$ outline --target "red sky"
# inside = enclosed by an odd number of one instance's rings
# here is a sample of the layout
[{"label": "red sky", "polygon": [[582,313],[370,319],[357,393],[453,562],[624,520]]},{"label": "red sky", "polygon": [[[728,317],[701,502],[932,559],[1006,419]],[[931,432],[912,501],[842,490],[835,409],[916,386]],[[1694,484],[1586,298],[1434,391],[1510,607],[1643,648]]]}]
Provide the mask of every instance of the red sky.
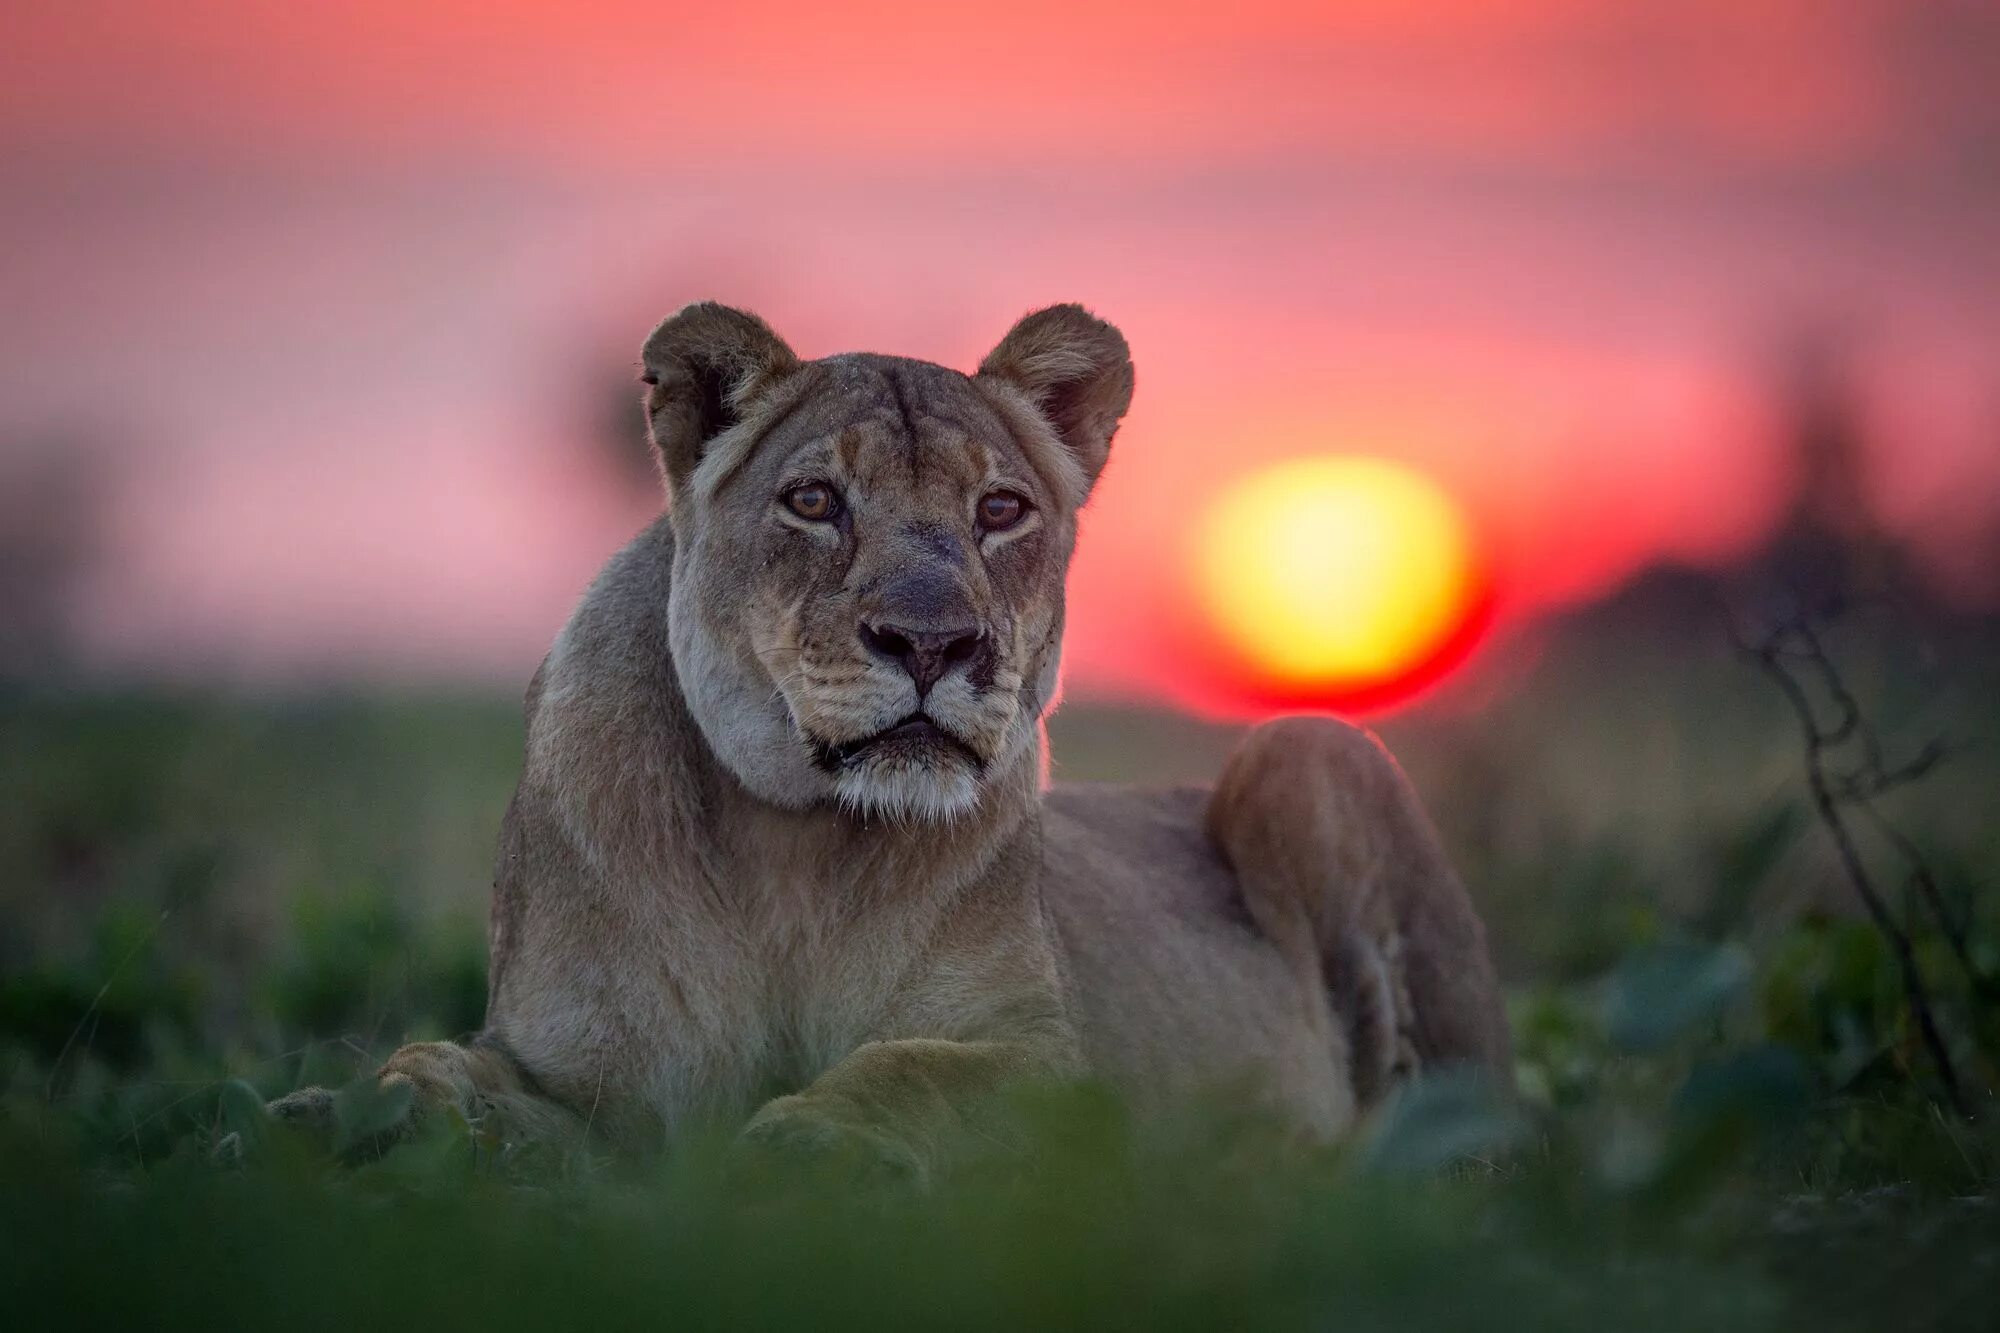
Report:
[{"label": "red sky", "polygon": [[602,477],[601,425],[650,323],[687,300],[711,296],[758,308],[807,355],[866,346],[970,365],[1025,308],[1081,298],[1127,330],[1139,362],[1140,395],[1088,524],[1073,584],[1072,693],[1177,697],[1169,624],[1187,596],[1182,534],[1222,476],[1303,451],[1375,452],[1422,466],[1466,505],[1490,552],[1501,621],[1600,591],[1648,559],[1721,559],[1754,539],[1782,497],[1770,402],[1787,339],[1822,328],[1843,334],[1877,445],[1875,499],[1887,519],[1948,550],[1972,495],[1995,489],[2000,424],[2000,11],[1986,3],[1652,3],[1648,0],[1316,5],[753,5],[68,3],[13,15],[0,69],[0,285],[17,314],[0,325],[0,451],[100,448],[111,464],[105,557],[83,592],[92,649],[105,664],[252,678],[342,675],[523,678],[593,568],[644,516]]}]

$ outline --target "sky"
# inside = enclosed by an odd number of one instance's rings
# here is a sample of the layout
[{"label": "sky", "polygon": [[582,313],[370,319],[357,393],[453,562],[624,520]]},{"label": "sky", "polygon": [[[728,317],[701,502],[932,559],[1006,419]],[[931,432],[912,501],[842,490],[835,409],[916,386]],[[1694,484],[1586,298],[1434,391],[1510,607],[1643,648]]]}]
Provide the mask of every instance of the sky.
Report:
[{"label": "sky", "polygon": [[1788,350],[1802,338],[1837,340],[1871,447],[1869,497],[1882,521],[1929,549],[1955,596],[1991,593],[1960,552],[2000,478],[2000,8],[1980,0],[1556,0],[1322,4],[825,4],[117,3],[71,0],[9,16],[0,96],[0,458],[88,457],[101,490],[92,564],[72,591],[86,659],[103,669],[254,683],[340,679],[523,681],[595,569],[658,505],[616,463],[641,448],[633,363],[649,327],[686,301],[711,297],[758,310],[804,355],[869,348],[972,367],[1021,312],[1080,299],[1126,331],[1138,363],[1138,397],[1088,515],[1072,580],[1068,691],[1230,710],[1189,684],[1193,530],[1218,490],[1259,466],[1316,453],[1371,454],[1420,469],[1464,508],[1502,627],[1601,595],[1652,561],[1724,562],[1756,544],[1787,494],[1779,393]]}]

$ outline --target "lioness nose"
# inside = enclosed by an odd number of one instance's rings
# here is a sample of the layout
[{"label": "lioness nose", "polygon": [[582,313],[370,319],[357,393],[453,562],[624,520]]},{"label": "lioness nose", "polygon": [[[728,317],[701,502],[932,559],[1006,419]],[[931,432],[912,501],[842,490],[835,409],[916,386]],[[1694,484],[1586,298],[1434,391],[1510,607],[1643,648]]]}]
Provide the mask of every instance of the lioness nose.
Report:
[{"label": "lioness nose", "polygon": [[900,664],[913,680],[921,697],[955,665],[970,661],[979,650],[984,635],[975,625],[941,630],[920,630],[887,623],[864,623],[860,627],[861,641],[872,653]]}]

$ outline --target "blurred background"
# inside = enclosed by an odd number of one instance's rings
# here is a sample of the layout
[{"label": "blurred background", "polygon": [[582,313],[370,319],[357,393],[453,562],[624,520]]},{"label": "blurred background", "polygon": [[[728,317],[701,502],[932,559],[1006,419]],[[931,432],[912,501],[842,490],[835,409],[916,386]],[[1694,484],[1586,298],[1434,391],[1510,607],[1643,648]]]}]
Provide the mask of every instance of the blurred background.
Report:
[{"label": "blurred background", "polygon": [[[1403,756],[1491,916],[1504,971],[1520,995],[1596,974],[1635,941],[1682,933],[1791,948],[1830,977],[1858,904],[1813,822],[1797,716],[1732,638],[1810,619],[1889,756],[1948,754],[1886,803],[1956,912],[1997,869],[1993,735],[2000,530],[2000,10],[1981,0],[1524,0],[1520,3],[927,4],[362,2],[331,6],[73,0],[11,14],[0,70],[0,756],[0,950],[8,1039],[48,1066],[200,1042],[266,1055],[339,1032],[359,1051],[478,1023],[490,846],[518,765],[520,689],[594,571],[662,505],[637,411],[636,350],[660,317],[704,297],[756,309],[804,355],[879,349],[971,368],[1023,311],[1079,299],[1129,335],[1140,383],[1075,561],[1057,776],[1156,781],[1207,778],[1243,724],[1287,707],[1328,707],[1367,718]],[[1841,1005],[1794,1015],[1806,1041],[1885,1052],[1908,1040],[1882,952]]]}]

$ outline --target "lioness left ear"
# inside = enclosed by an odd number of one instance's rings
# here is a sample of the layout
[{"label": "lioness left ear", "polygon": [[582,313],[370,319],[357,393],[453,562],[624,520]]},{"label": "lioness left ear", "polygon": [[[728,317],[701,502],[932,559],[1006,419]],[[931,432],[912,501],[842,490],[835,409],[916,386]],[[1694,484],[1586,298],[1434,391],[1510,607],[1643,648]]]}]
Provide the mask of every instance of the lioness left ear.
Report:
[{"label": "lioness left ear", "polygon": [[642,351],[649,435],[661,453],[669,484],[677,490],[700,461],[710,441],[737,423],[758,395],[798,367],[798,359],[792,351],[758,316],[711,301],[688,305],[659,325],[647,340]]},{"label": "lioness left ear", "polygon": [[1023,393],[1045,418],[1082,467],[1088,480],[1094,482],[1107,461],[1111,440],[1130,403],[1135,381],[1128,345],[1119,330],[1076,304],[1063,304],[1036,311],[1020,320],[981,364],[978,375],[1007,384]]}]

